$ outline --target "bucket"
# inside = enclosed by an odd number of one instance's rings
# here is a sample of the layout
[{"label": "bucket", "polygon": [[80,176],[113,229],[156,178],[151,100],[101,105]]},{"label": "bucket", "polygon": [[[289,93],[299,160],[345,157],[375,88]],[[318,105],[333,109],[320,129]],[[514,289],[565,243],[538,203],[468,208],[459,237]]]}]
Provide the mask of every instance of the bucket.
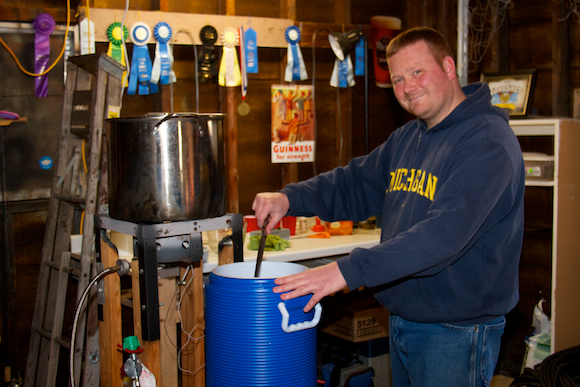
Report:
[{"label": "bucket", "polygon": [[317,386],[317,333],[316,326],[321,318],[322,309],[319,304],[307,314],[302,310],[309,300],[311,295],[285,301],[280,301],[280,295],[272,292],[275,278],[298,273],[307,270],[304,266],[292,263],[280,262],[261,262],[261,277],[254,278],[255,262],[241,262],[216,267],[209,275],[209,281],[205,287],[205,323],[206,387],[304,387]]},{"label": "bucket", "polygon": [[106,131],[108,152],[109,194],[109,214],[111,218],[139,223],[160,223],[166,221],[184,221],[217,217],[225,214],[226,210],[223,121],[223,114],[180,113],[176,114],[152,113],[143,117],[106,119]]}]

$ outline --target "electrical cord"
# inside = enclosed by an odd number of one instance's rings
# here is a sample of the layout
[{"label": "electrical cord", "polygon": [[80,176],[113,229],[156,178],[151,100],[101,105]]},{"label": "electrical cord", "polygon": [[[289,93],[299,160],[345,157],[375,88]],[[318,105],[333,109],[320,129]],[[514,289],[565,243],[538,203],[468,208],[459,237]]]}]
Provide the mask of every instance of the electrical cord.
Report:
[{"label": "electrical cord", "polygon": [[[323,31],[327,31],[330,35],[331,30],[325,28],[321,28],[316,30],[313,34],[312,41],[312,55],[313,67],[312,74],[313,72],[312,79],[312,103],[313,125],[313,139],[316,140],[317,130],[316,112],[315,91],[315,80],[316,78],[315,74],[316,70],[315,49],[315,42],[317,33]],[[315,176],[317,175],[316,166],[316,157],[315,157],[312,164],[313,166],[313,175]]]},{"label": "electrical cord", "polygon": [[44,72],[40,73],[35,73],[25,70],[19,61],[15,54],[0,37],[0,44],[4,46],[12,57],[21,71],[27,75],[37,77],[45,75],[53,69],[62,57],[66,49],[66,43],[68,38],[68,34],[70,25],[70,0],[67,0],[67,22],[64,39],[63,46],[60,53],[58,57],[51,66],[47,68]]},{"label": "electrical cord", "polygon": [[[179,29],[175,34],[171,43],[172,49],[173,50],[174,42],[178,34],[183,33],[189,36],[191,40],[193,48],[195,65],[194,67],[195,71],[195,79],[196,101],[196,108],[195,112],[199,114],[199,93],[198,70],[198,64],[197,66],[198,60],[197,49],[195,43],[193,35],[190,30],[184,29]],[[173,83],[171,83],[171,113],[174,113],[173,106]]]},{"label": "electrical cord", "polygon": [[118,259],[117,266],[107,268],[97,274],[85,289],[81,297],[75,310],[74,320],[73,321],[70,345],[70,363],[69,367],[70,375],[70,383],[71,387],[75,387],[74,359],[76,336],[76,332],[78,325],[78,321],[80,316],[80,312],[87,296],[92,286],[103,278],[108,275],[116,272],[121,271],[125,272],[126,269],[123,268],[123,264]]}]

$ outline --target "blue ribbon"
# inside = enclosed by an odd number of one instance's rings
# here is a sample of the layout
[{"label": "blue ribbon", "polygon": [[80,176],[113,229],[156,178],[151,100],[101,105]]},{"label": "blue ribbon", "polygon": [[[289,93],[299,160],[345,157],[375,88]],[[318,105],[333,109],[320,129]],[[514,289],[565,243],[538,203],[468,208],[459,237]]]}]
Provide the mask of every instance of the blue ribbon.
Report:
[{"label": "blue ribbon", "polygon": [[295,81],[300,80],[300,63],[298,59],[298,52],[296,44],[291,44],[291,47],[293,59],[292,76],[292,80]]},{"label": "blue ribbon", "polygon": [[151,32],[149,28],[145,23],[137,22],[131,28],[131,38],[134,44],[132,63],[132,68],[130,74],[127,92],[130,95],[134,95],[138,89],[139,95],[147,95],[158,92],[158,87],[155,83],[150,83],[151,77],[152,65],[147,44],[150,38]]},{"label": "blue ribbon", "polygon": [[364,43],[363,39],[359,39],[355,47],[355,75],[357,76],[361,76],[365,75],[365,71],[364,54],[365,56],[364,47]]},{"label": "blue ribbon", "polygon": [[246,63],[246,73],[258,73],[258,59],[257,40],[257,36],[256,31],[250,28],[244,32]]},{"label": "blue ribbon", "polygon": [[339,61],[338,68],[338,81],[339,79],[338,86],[340,88],[344,88],[348,87],[348,64],[347,62],[348,58],[344,58],[346,59],[342,61]]},{"label": "blue ribbon", "polygon": [[[289,43],[292,57],[291,70],[291,81],[297,81],[302,80],[301,73],[301,62],[299,54],[299,49],[298,44],[301,40],[301,36],[299,28],[295,26],[291,26],[286,29],[285,33],[286,41]],[[296,38],[292,38],[292,36],[296,36]],[[288,79],[285,80],[288,81]]]},{"label": "blue ribbon", "polygon": [[[154,36],[158,42],[160,65],[160,83],[164,85],[169,84],[170,62],[169,58],[169,54],[168,43],[171,37],[172,33],[171,27],[167,23],[163,22],[159,22],[154,29]],[[159,31],[161,27],[166,27],[169,31],[168,36],[160,36]]]},{"label": "blue ribbon", "polygon": [[158,90],[157,84],[150,83],[152,64],[149,55],[149,51],[147,46],[139,46],[135,45],[133,51],[132,66],[127,93],[130,95],[134,95],[138,86],[139,95],[148,95],[151,93],[156,93]]}]

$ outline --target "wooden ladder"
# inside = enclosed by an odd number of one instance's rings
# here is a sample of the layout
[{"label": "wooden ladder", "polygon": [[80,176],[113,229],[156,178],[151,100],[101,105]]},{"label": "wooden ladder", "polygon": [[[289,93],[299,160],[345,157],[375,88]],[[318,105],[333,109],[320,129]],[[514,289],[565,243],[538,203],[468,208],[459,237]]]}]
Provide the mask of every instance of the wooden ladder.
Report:
[{"label": "wooden ladder", "polygon": [[[113,59],[103,54],[96,54],[68,58],[68,71],[64,95],[58,154],[49,205],[41,259],[38,285],[24,383],[24,387],[55,386],[59,364],[59,356],[62,346],[70,350],[71,338],[63,337],[63,325],[65,320],[67,304],[76,305],[95,272],[93,254],[94,215],[105,210],[97,207],[97,203],[106,204],[107,181],[106,164],[106,147],[102,145],[104,119],[111,116],[109,106],[119,107],[121,98],[121,83],[124,67]],[[78,326],[75,344],[75,385],[79,386],[84,349],[87,307],[85,303]],[[80,257],[71,257],[70,238],[73,228],[75,207],[84,207],[84,218],[82,222],[82,248]],[[98,362],[85,362],[83,386],[99,386],[99,374]],[[83,140],[89,140],[86,181],[79,183],[82,153]],[[98,353],[98,337],[86,339],[87,356]],[[72,279],[77,281],[76,303],[70,295],[67,301],[68,283]],[[89,315],[89,322],[97,319]],[[87,329],[94,335],[94,329]],[[78,186],[83,186],[80,194]]]}]

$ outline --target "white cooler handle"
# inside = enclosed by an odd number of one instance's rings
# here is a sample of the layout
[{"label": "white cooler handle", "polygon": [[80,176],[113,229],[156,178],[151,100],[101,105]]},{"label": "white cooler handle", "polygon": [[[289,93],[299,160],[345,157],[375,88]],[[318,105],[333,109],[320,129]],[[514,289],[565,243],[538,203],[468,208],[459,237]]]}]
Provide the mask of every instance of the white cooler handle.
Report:
[{"label": "white cooler handle", "polygon": [[289,314],[283,301],[278,304],[278,308],[282,316],[282,321],[281,326],[283,331],[287,333],[291,333],[297,331],[307,329],[314,327],[319,323],[321,316],[322,311],[322,307],[319,302],[315,305],[315,313],[314,317],[311,321],[303,322],[292,324],[288,327],[289,318]]}]

